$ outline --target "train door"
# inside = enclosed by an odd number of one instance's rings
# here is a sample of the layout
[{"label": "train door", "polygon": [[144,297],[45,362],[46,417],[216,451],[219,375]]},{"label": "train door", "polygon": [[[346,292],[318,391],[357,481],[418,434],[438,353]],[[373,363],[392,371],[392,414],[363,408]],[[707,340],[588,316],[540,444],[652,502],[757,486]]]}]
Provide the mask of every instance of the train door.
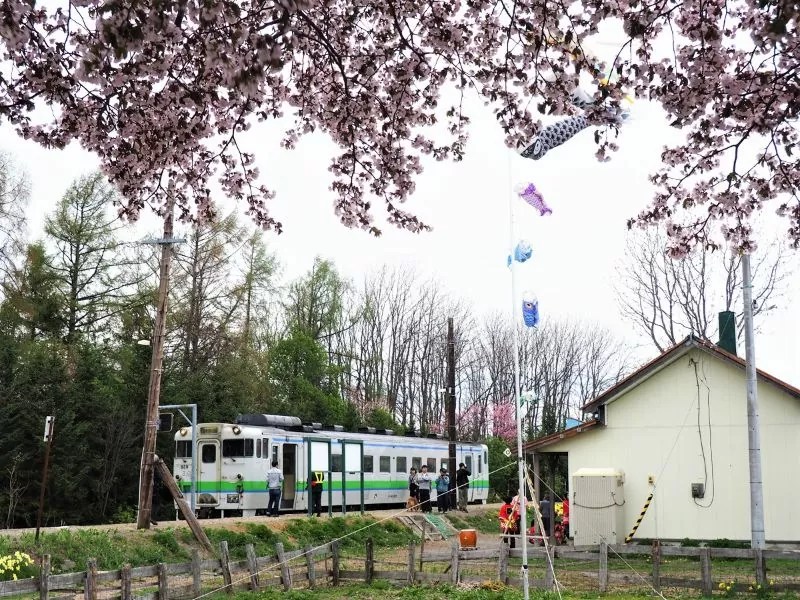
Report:
[{"label": "train door", "polygon": [[470,485],[468,489],[468,502],[472,502],[474,500],[475,492],[476,480],[477,480],[475,471],[473,469],[475,463],[473,459],[473,455],[469,454],[464,454],[464,460],[466,468],[471,474],[470,478]]},{"label": "train door", "polygon": [[284,476],[284,480],[283,493],[281,501],[281,508],[286,510],[295,508],[295,496],[297,480],[297,444],[284,443],[282,447],[282,469]]},{"label": "train door", "polygon": [[221,491],[221,465],[219,449],[220,445],[218,440],[203,440],[198,443],[200,460],[198,467],[198,491],[200,492],[197,503],[198,506],[217,506],[219,503],[219,498]]},{"label": "train door", "polygon": [[[304,480],[308,481],[312,477],[313,473],[320,472],[324,478],[324,483],[322,487],[321,507],[326,507],[329,514],[332,512],[332,489],[333,483],[331,480],[331,443],[329,439],[313,438],[306,438],[308,458],[307,457],[308,472],[304,474]],[[311,490],[309,489],[307,506],[309,516],[312,516],[313,504]]]}]

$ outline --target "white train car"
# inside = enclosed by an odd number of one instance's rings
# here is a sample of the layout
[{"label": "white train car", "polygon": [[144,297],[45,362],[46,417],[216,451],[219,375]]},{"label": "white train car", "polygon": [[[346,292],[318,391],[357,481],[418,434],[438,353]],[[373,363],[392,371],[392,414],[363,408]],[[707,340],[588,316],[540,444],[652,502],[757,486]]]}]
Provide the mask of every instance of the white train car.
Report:
[{"label": "white train car", "polygon": [[[262,415],[238,415],[235,423],[203,423],[197,425],[196,448],[192,448],[192,427],[183,427],[175,434],[176,450],[172,474],[189,502],[194,492],[194,509],[201,516],[252,516],[265,513],[267,506],[266,473],[273,460],[277,460],[285,478],[281,506],[281,511],[309,511],[310,499],[306,484],[311,471],[324,471],[325,480],[322,502],[323,510],[349,510],[386,505],[403,505],[408,497],[408,474],[411,467],[419,468],[425,463],[433,474],[448,463],[448,442],[440,438],[393,435],[393,431],[364,428],[357,433],[346,432],[339,426],[303,425],[297,417]],[[464,462],[470,471],[469,502],[482,504],[487,500],[489,483],[488,448],[481,443],[456,442],[456,463]],[[194,491],[192,492],[192,457],[194,453],[196,468]]]}]

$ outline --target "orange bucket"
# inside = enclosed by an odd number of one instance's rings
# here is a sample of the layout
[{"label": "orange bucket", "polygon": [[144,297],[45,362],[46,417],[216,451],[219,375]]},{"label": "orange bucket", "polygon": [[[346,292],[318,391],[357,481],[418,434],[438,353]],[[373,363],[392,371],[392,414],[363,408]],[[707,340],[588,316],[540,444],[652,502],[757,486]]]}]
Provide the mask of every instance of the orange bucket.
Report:
[{"label": "orange bucket", "polygon": [[459,531],[459,541],[461,549],[475,549],[477,546],[477,533],[475,529],[465,529]]}]

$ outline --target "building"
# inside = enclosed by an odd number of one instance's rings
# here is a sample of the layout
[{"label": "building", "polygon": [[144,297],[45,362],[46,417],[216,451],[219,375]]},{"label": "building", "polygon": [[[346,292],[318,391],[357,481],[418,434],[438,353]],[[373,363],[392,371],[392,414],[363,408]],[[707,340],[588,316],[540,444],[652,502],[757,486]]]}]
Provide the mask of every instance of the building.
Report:
[{"label": "building", "polygon": [[[557,453],[567,456],[571,506],[570,535],[586,540],[586,534],[614,530],[614,542],[622,542],[635,524],[651,491],[655,494],[634,538],[750,540],[750,500],[745,361],[713,343],[690,336],[584,406],[585,423],[527,444],[526,451],[534,454],[535,465],[542,454]],[[800,390],[759,370],[757,376],[761,437],[765,531],[767,542],[800,542]],[[606,481],[589,494],[584,483]],[[607,486],[615,472],[618,482]]]}]

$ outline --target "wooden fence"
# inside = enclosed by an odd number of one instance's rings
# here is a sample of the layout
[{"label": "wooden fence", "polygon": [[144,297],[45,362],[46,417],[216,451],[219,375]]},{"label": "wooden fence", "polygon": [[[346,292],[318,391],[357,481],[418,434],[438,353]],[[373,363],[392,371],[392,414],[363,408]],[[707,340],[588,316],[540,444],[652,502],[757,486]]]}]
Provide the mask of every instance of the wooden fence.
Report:
[{"label": "wooden fence", "polygon": [[[0,597],[38,594],[41,600],[72,600],[82,595],[85,600],[164,600],[196,597],[212,591],[230,592],[237,588],[255,590],[268,586],[280,586],[286,590],[296,587],[313,588],[321,584],[334,586],[347,581],[371,582],[380,578],[398,585],[432,582],[469,583],[497,580],[508,585],[520,585],[520,579],[511,575],[510,559],[521,558],[521,549],[510,550],[505,543],[494,549],[462,550],[455,541],[448,550],[421,550],[413,543],[400,553],[401,561],[385,559],[376,560],[372,540],[366,540],[363,557],[344,557],[336,541],[320,547],[286,552],[281,544],[276,544],[274,556],[256,557],[253,545],[246,545],[247,560],[231,561],[227,542],[221,542],[218,559],[201,560],[198,550],[193,552],[191,562],[130,568],[129,564],[118,570],[98,571],[96,561],[89,560],[85,572],[53,575],[50,568],[50,556],[44,555],[39,577],[24,580],[0,582]],[[528,547],[528,558],[543,562],[543,578],[530,578],[531,587],[553,589],[558,572],[568,565],[565,561],[589,561],[597,567],[588,573],[597,580],[596,588],[603,593],[613,583],[643,587],[697,589],[709,597],[722,580],[715,581],[711,559],[747,559],[753,561],[754,582],[767,583],[767,560],[772,559],[797,560],[800,575],[800,551],[671,547],[654,542],[652,546],[606,546],[577,548],[562,546],[550,547],[550,558],[542,547]],[[663,557],[690,557],[698,560],[698,579],[661,576]],[[609,557],[625,558],[646,555],[651,561],[649,573],[630,569],[625,573],[609,572]],[[800,583],[783,581],[769,586],[773,591],[800,590]],[[488,572],[484,569],[480,575],[470,574],[469,565],[491,563]],[[734,591],[746,591],[751,583],[734,583]]]}]

